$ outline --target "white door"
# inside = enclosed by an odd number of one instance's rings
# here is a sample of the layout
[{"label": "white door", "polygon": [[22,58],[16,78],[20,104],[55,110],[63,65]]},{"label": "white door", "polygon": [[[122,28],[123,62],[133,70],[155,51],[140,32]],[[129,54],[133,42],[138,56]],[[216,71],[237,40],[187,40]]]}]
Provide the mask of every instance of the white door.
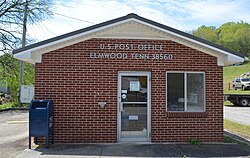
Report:
[{"label": "white door", "polygon": [[118,97],[117,102],[118,100],[118,118],[117,125],[118,141],[150,141],[151,129],[151,72],[132,71],[130,72],[118,72]]}]

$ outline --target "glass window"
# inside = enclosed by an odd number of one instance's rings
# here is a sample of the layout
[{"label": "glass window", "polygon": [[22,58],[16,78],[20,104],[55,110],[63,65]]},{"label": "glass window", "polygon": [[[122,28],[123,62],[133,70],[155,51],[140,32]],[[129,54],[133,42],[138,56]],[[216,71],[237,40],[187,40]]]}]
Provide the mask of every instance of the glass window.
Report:
[{"label": "glass window", "polygon": [[195,73],[187,73],[187,111],[204,111],[204,76],[203,74]]},{"label": "glass window", "polygon": [[246,78],[242,79],[242,82],[246,82],[250,81],[250,78]]},{"label": "glass window", "polygon": [[168,111],[184,111],[184,74],[182,73],[168,73],[167,80],[167,88],[168,86],[167,93],[168,91],[167,95]]},{"label": "glass window", "polygon": [[187,72],[179,73],[181,72],[175,73],[171,72],[167,72],[167,111],[179,111],[198,112],[205,111],[205,88],[204,77],[204,73],[197,73]]}]

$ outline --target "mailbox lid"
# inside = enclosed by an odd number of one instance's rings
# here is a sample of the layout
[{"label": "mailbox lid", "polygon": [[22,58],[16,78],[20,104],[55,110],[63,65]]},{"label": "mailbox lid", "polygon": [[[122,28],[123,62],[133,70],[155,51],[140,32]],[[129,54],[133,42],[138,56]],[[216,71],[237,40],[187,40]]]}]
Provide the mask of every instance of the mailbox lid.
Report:
[{"label": "mailbox lid", "polygon": [[48,109],[52,107],[53,107],[53,101],[51,100],[32,100],[30,104],[30,110],[39,110]]}]

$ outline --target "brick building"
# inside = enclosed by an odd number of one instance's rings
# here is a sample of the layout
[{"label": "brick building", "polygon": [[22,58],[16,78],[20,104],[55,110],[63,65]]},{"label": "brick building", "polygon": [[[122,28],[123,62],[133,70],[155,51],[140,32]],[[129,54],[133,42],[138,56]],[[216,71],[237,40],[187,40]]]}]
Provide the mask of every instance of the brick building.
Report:
[{"label": "brick building", "polygon": [[220,46],[134,14],[125,16],[69,33],[28,46],[14,51],[15,58],[35,64],[35,99],[50,99],[54,100],[55,116],[55,142],[67,143],[106,142],[135,141],[170,142],[185,142],[193,138],[197,138],[205,142],[221,142],[223,137],[223,66],[245,61],[244,55],[232,51]]}]

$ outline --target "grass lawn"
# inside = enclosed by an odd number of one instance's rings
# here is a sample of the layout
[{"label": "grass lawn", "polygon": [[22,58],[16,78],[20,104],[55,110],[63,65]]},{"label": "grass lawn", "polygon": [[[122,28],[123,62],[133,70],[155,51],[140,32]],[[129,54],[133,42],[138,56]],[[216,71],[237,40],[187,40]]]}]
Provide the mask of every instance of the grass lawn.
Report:
[{"label": "grass lawn", "polygon": [[[224,94],[250,94],[250,90],[243,91],[239,89],[237,90],[233,90],[232,85],[232,80],[235,78],[240,77],[241,74],[245,73],[250,72],[250,62],[240,66],[232,66],[224,67],[223,70],[223,84]],[[248,126],[233,122],[229,120],[225,119],[224,120],[224,128],[229,131],[243,136],[249,139],[250,139],[250,126]],[[226,106],[234,106],[231,102],[227,101],[223,103]],[[228,142],[231,140],[227,140],[231,138],[223,138],[225,139],[224,141]],[[229,82],[230,84],[230,91],[229,88]]]},{"label": "grass lawn", "polygon": [[0,111],[2,109],[13,108],[17,108],[18,107],[17,103],[11,102],[7,102],[9,103],[1,104],[0,107]]},{"label": "grass lawn", "polygon": [[236,106],[233,104],[229,101],[225,101],[224,104],[224,106]]},{"label": "grass lawn", "polygon": [[243,136],[249,139],[250,139],[250,126],[244,125],[230,121],[231,120],[224,119],[224,128],[227,129],[227,130],[232,132]]},{"label": "grass lawn", "polygon": [[[250,62],[249,62],[245,64],[240,66],[232,66],[224,67],[223,70],[223,82],[224,94],[250,94],[250,90],[243,91],[239,89],[237,90],[233,90],[232,87],[232,80],[235,78],[240,77],[241,74],[245,73],[250,72]],[[229,88],[229,82],[230,84],[230,91]]]}]

